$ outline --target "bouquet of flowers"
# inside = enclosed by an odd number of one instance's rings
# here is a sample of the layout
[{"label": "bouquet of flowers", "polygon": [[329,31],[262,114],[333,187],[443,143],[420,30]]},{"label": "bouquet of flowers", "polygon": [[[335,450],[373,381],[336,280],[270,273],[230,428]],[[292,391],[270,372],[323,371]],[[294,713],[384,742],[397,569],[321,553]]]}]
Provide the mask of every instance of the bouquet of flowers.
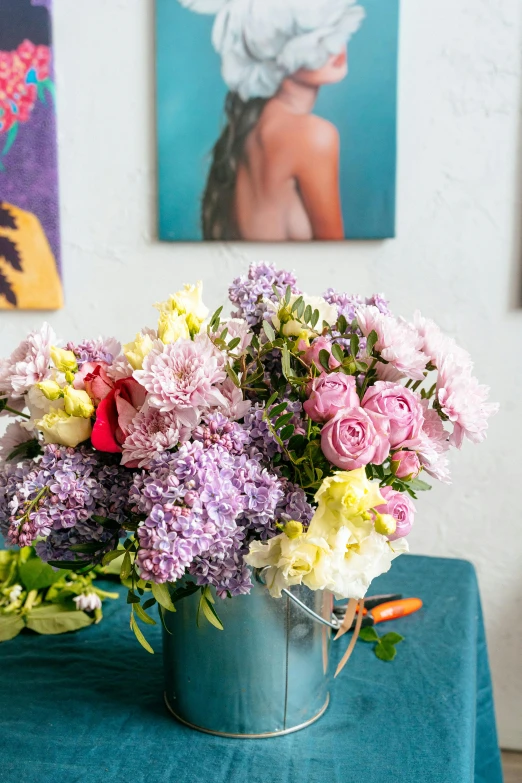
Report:
[{"label": "bouquet of flowers", "polygon": [[144,328],[123,349],[115,339],[96,339],[59,346],[49,325],[29,335],[0,366],[1,408],[16,420],[9,424],[0,443],[0,528],[10,545],[35,545],[39,556],[52,566],[84,573],[98,564],[122,558],[121,576],[128,581],[131,624],[141,642],[148,646],[136,621],[153,622],[147,611],[157,601],[161,614],[183,596],[199,590],[202,615],[221,628],[213,594],[225,599],[250,592],[253,569],[261,569],[272,596],[295,584],[332,591],[339,598],[362,599],[374,577],[388,570],[393,559],[408,550],[407,537],[414,522],[416,493],[430,488],[420,475],[449,482],[448,451],[462,446],[464,437],[477,444],[485,438],[488,418],[497,408],[487,401],[489,391],[474,378],[470,356],[430,320],[416,313],[412,324],[392,314],[381,294],[365,299],[328,289],[322,298],[302,294],[293,275],[261,262],[231,284],[229,295],[234,311],[224,318],[222,306],[211,316],[202,301],[202,284],[189,285],[160,304],[157,328]]}]

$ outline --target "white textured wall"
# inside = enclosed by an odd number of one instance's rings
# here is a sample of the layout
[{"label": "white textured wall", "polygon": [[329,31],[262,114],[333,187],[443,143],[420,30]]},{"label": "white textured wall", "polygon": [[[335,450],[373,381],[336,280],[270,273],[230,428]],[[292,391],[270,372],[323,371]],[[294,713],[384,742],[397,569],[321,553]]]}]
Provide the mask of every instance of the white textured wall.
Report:
[{"label": "white textured wall", "polygon": [[[522,515],[520,503],[522,430],[522,310],[516,309],[522,260],[521,145],[521,0],[402,0],[399,142],[398,237],[395,241],[301,246],[228,246],[158,244],[155,240],[155,170],[152,0],[55,0],[55,35],[58,76],[60,162],[66,309],[49,317],[59,334],[72,338],[107,332],[128,340],[140,326],[155,319],[149,305],[189,280],[204,278],[208,303],[213,308],[225,298],[227,283],[254,259],[263,258],[297,270],[304,289],[317,294],[329,285],[360,292],[386,291],[396,312],[410,315],[417,306],[457,337],[475,355],[478,375],[493,386],[493,397],[503,403],[487,444],[454,455],[454,486],[438,488],[418,502],[417,526],[411,538],[413,552],[469,558],[478,568],[486,614],[502,745],[522,748]],[[0,314],[0,354],[6,354],[28,329],[41,323],[41,313]]]}]

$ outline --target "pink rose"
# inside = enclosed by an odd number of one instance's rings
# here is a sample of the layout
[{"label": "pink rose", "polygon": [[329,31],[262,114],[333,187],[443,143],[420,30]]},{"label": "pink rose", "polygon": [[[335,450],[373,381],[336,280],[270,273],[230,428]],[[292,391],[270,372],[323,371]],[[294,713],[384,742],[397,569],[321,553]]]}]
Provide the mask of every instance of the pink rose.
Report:
[{"label": "pink rose", "polygon": [[386,504],[379,505],[375,509],[378,513],[391,515],[396,521],[397,526],[394,534],[389,536],[389,540],[394,540],[407,536],[411,530],[414,520],[416,509],[413,503],[409,497],[395,490],[388,486],[380,489],[381,495],[387,500]]},{"label": "pink rose", "polygon": [[416,477],[419,473],[421,469],[420,461],[418,456],[415,452],[402,450],[393,454],[391,462],[391,469],[396,478],[410,480]]},{"label": "pink rose", "polygon": [[359,407],[360,403],[356,388],[355,378],[342,373],[334,373],[330,374],[323,372],[320,376],[314,379],[308,386],[309,399],[305,402],[303,407],[309,418],[316,422],[325,422],[334,417],[342,409]]},{"label": "pink rose", "polygon": [[354,470],[370,463],[382,464],[388,455],[390,450],[389,437],[390,429],[388,420],[380,414],[365,410],[359,407],[342,410],[323,427],[321,434],[321,445],[323,453],[330,462],[336,466],[345,470]]},{"label": "pink rose", "polygon": [[407,444],[412,446],[420,435],[424,419],[424,414],[419,395],[399,384],[387,381],[377,381],[374,386],[369,388],[362,401],[362,407],[366,410],[386,416],[390,423],[390,444],[392,448],[398,448]]},{"label": "pink rose", "polygon": [[307,347],[305,342],[301,340],[299,343],[298,347],[300,351],[304,351],[304,354],[301,358],[309,365],[315,364],[318,370],[322,372],[323,368],[319,360],[319,355],[322,350],[326,350],[330,356],[328,364],[331,370],[335,369],[340,366],[340,362],[331,354],[332,346],[332,341],[323,336],[319,336],[312,342],[311,346]]}]

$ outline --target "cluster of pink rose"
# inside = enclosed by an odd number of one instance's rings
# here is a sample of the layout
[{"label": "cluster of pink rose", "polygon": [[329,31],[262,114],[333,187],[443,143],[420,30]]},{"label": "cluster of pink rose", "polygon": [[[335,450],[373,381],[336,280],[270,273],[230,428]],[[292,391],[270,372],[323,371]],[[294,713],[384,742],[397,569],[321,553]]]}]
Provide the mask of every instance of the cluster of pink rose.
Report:
[{"label": "cluster of pink rose", "polygon": [[38,89],[37,84],[48,80],[50,76],[51,56],[51,50],[48,46],[42,45],[37,46],[28,40],[24,40],[15,51],[0,51],[0,133],[6,133],[18,122],[26,122],[30,116],[38,97]]}]

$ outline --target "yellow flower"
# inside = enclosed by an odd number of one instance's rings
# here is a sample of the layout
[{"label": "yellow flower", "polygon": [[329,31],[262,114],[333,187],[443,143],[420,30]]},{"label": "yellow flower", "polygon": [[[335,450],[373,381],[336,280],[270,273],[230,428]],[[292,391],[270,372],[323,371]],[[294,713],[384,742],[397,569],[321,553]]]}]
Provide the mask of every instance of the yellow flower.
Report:
[{"label": "yellow flower", "polygon": [[396,531],[397,523],[395,519],[392,515],[386,514],[382,514],[376,513],[374,523],[376,532],[382,535],[387,536],[393,535]]},{"label": "yellow flower", "polygon": [[46,380],[36,384],[38,388],[46,398],[48,400],[54,401],[58,399],[63,396],[63,390],[56,381],[50,380]]},{"label": "yellow flower", "polygon": [[92,429],[91,420],[86,418],[82,418],[68,415],[64,410],[58,409],[53,409],[42,418],[35,423],[37,429],[43,433],[45,442],[50,443],[73,447],[86,440],[90,437]]},{"label": "yellow flower", "polygon": [[185,316],[185,321],[191,337],[198,334],[204,321],[209,316],[209,311],[202,301],[202,282],[198,281],[196,285],[186,284],[182,290],[172,295],[164,302],[156,304],[161,313],[174,313],[180,316]]},{"label": "yellow flower", "polygon": [[303,526],[301,522],[293,520],[289,520],[284,527],[284,532],[289,539],[293,539],[297,538],[303,534]]},{"label": "yellow flower", "polygon": [[165,344],[170,344],[176,342],[181,339],[190,339],[191,334],[186,315],[181,315],[173,311],[165,311],[160,312],[158,324],[158,335],[161,341]]},{"label": "yellow flower", "polygon": [[153,348],[153,341],[150,335],[141,333],[138,333],[134,341],[124,345],[123,348],[123,352],[132,368],[138,370],[142,369],[144,360]]},{"label": "yellow flower", "polygon": [[311,590],[323,589],[327,586],[329,565],[328,546],[324,540],[311,538],[307,534],[291,539],[284,533],[265,542],[255,541],[251,542],[249,554],[245,558],[245,562],[255,568],[266,568],[264,575],[268,589],[273,597],[280,597],[282,589],[297,584],[306,584]]},{"label": "yellow flower", "polygon": [[94,406],[87,392],[83,390],[76,390],[71,386],[67,386],[64,390],[65,412],[71,416],[89,419],[94,413]]},{"label": "yellow flower", "polygon": [[62,349],[52,346],[50,350],[52,360],[56,368],[60,371],[65,373],[70,372],[74,373],[78,371],[77,361],[75,355],[72,351]]}]

